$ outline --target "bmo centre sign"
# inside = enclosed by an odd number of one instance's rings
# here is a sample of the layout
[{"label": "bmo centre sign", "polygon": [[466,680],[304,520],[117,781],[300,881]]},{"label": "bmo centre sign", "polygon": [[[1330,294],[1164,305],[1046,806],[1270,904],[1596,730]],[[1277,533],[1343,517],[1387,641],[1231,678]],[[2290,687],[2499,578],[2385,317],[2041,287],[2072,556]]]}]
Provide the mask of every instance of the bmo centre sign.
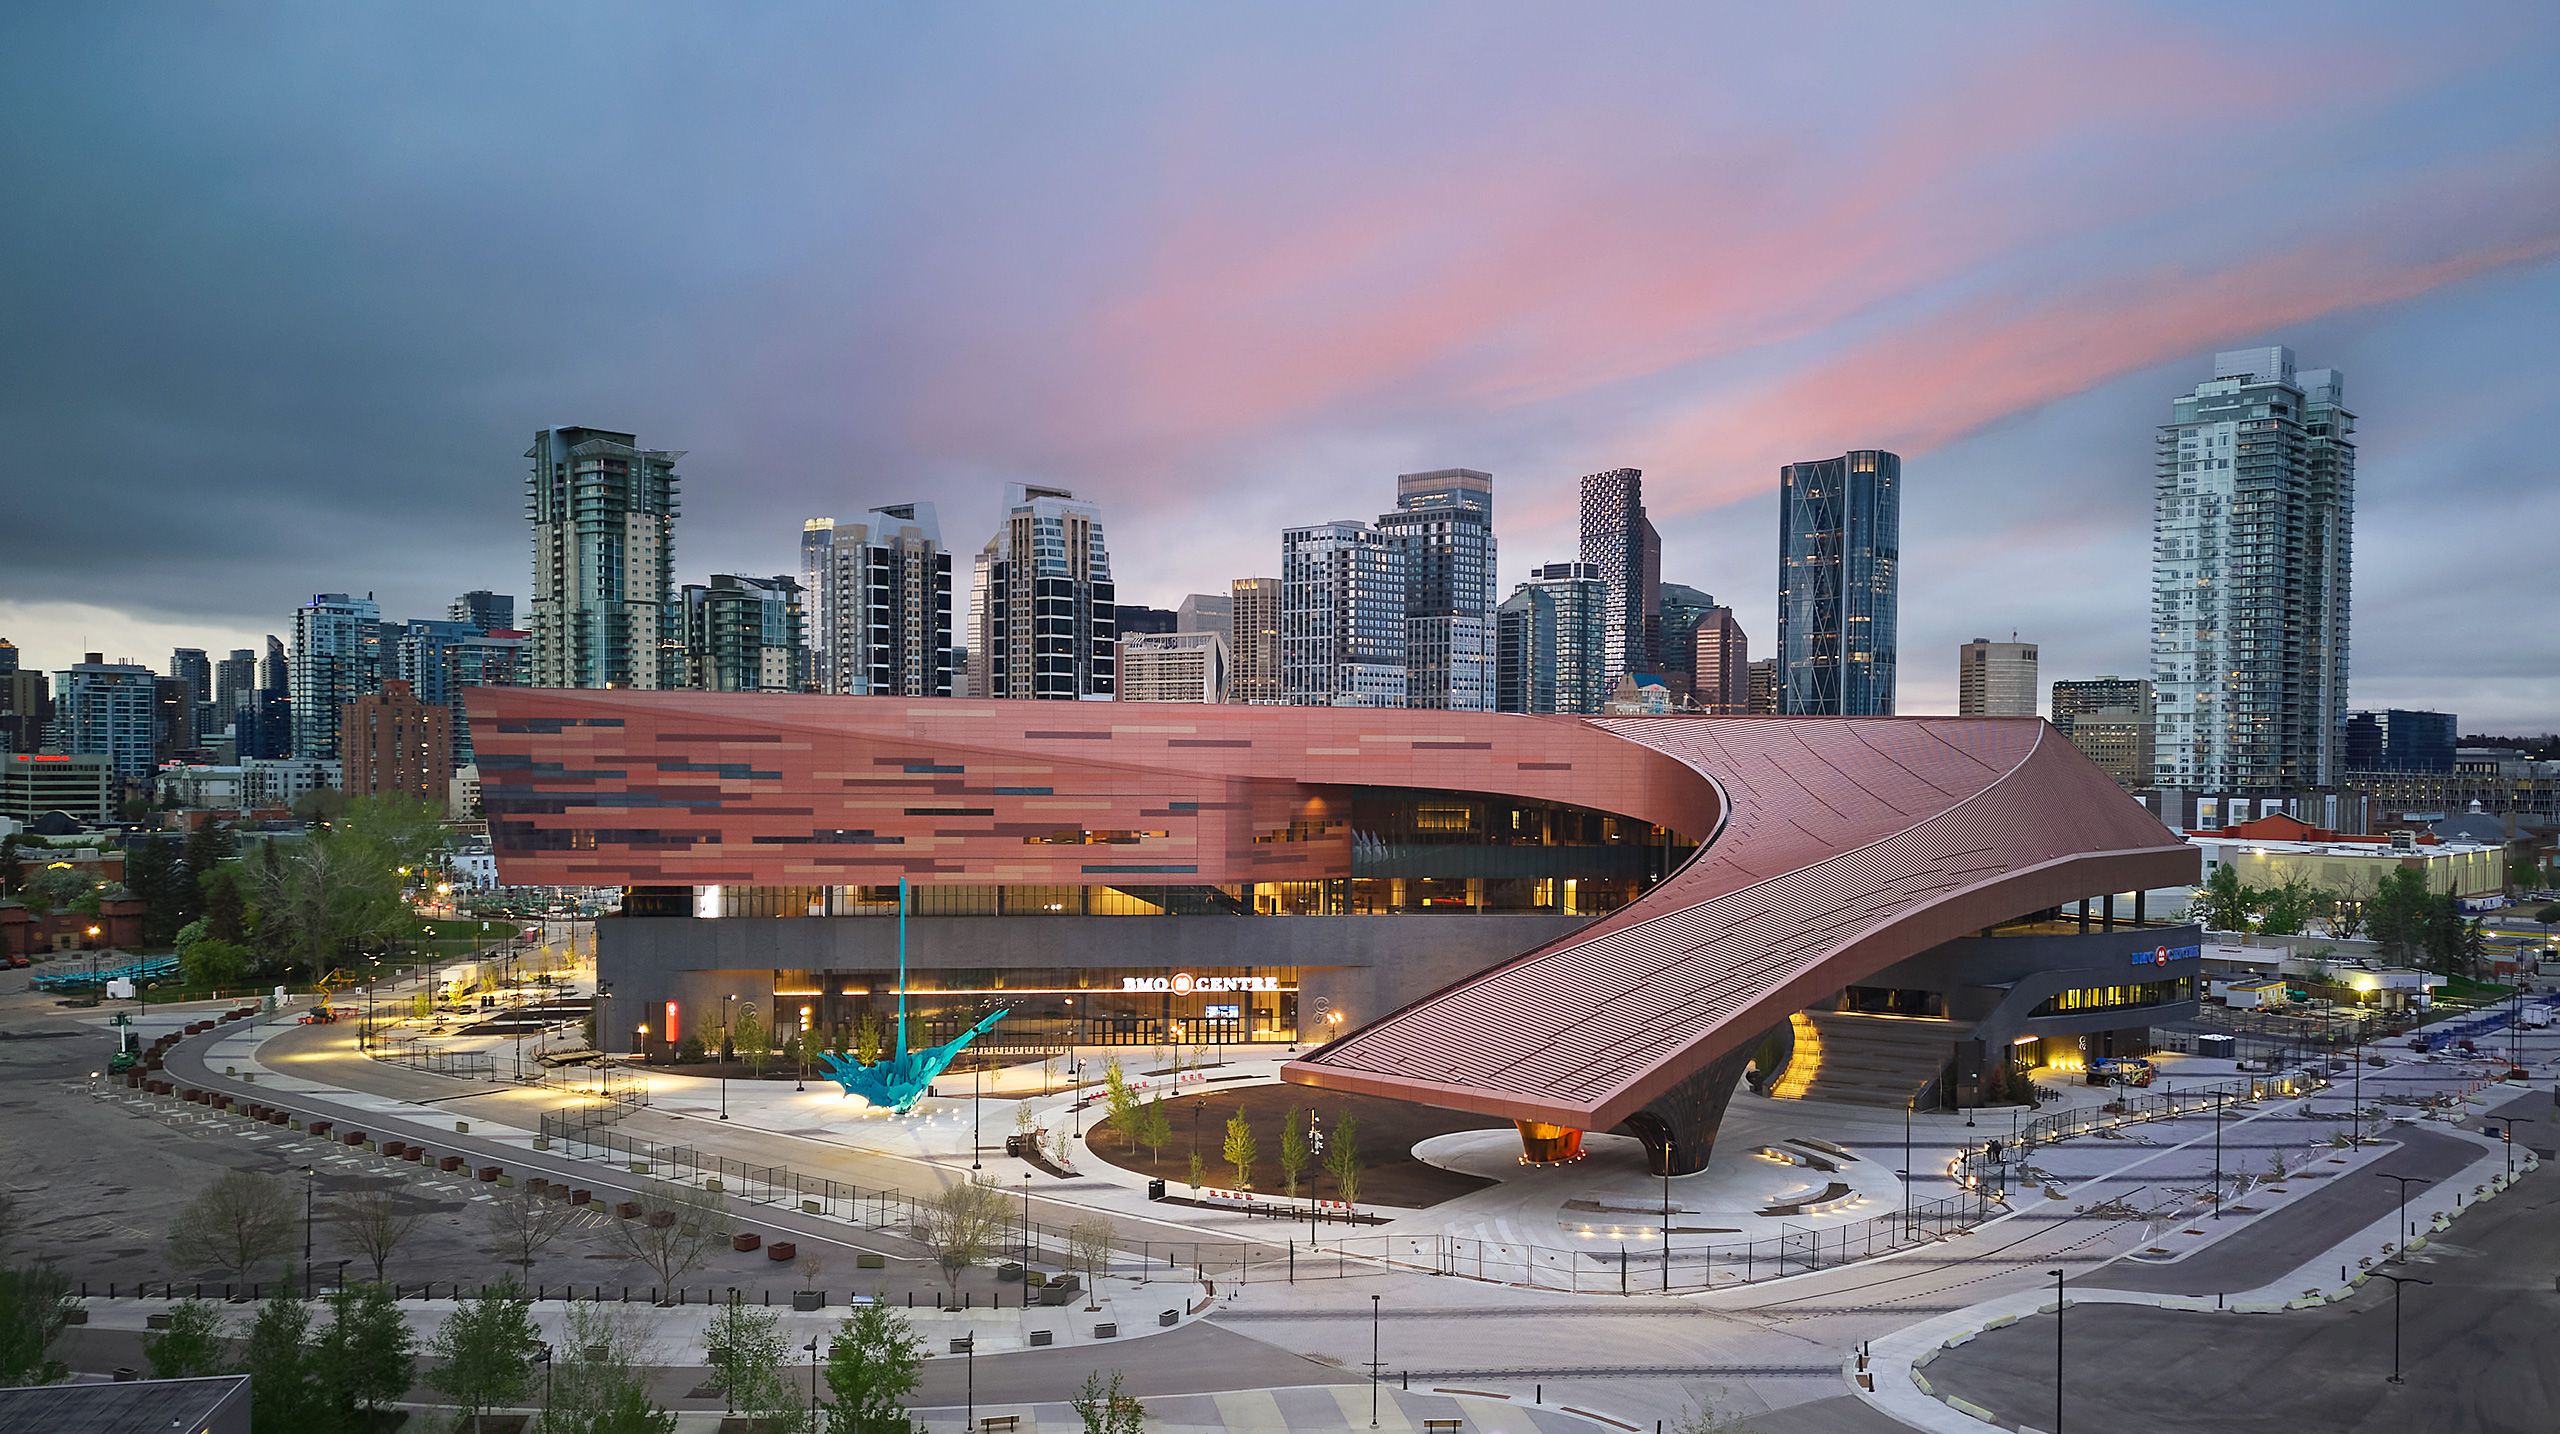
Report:
[{"label": "bmo centre sign", "polygon": [[1281,989],[1277,976],[1195,976],[1186,972],[1177,972],[1166,976],[1140,977],[1123,977],[1121,989],[1125,992],[1163,992],[1180,995],[1226,992],[1277,992]]}]

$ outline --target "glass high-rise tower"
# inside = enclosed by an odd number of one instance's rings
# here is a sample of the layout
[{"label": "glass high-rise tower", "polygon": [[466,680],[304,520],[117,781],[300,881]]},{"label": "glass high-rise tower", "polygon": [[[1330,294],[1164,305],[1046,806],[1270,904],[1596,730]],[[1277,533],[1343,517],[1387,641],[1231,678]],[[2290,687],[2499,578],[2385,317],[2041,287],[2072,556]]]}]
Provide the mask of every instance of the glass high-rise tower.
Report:
[{"label": "glass high-rise tower", "polygon": [[1641,470],[1628,468],[1586,475],[1580,482],[1580,561],[1595,567],[1606,591],[1606,631],[1603,657],[1609,681],[1624,673],[1657,671],[1655,650],[1661,611],[1659,536],[1643,508]]},{"label": "glass high-rise tower", "polygon": [[1114,583],[1098,506],[1061,488],[1011,483],[999,528],[976,558],[972,595],[971,696],[1011,699],[1078,700],[1115,695],[1117,638]]},{"label": "glass high-rise tower", "polygon": [[1777,653],[1780,713],[1791,715],[1879,716],[1895,713],[1899,542],[1899,457],[1883,450],[1853,450],[1842,457],[1787,465],[1781,471],[1781,522]]},{"label": "glass high-rise tower", "polygon": [[1416,708],[1492,711],[1495,697],[1494,591],[1496,562],[1490,474],[1461,468],[1398,475],[1396,509],[1378,518],[1376,532],[1402,550],[1405,582],[1407,705]]},{"label": "glass high-rise tower", "polygon": [[2346,710],[2356,417],[2343,407],[2342,376],[2335,370],[2297,371],[2289,348],[2261,347],[2217,354],[2211,378],[2174,402],[2173,417],[2156,436],[2152,668],[2156,700],[2155,782],[2164,788],[2211,792],[2292,791],[2328,786],[2336,780]]},{"label": "glass high-rise tower", "polygon": [[679,510],[676,465],[682,452],[639,449],[633,434],[566,426],[539,432],[529,451],[528,510],[535,534],[531,620],[534,686],[652,689],[682,687],[685,669],[679,593],[673,579],[672,530]]}]

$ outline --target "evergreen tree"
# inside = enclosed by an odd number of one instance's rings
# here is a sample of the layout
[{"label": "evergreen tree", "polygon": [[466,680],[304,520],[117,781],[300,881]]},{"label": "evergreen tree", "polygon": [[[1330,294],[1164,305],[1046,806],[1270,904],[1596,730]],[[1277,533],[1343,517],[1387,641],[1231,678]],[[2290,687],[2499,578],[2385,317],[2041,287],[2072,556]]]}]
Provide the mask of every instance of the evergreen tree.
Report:
[{"label": "evergreen tree", "polygon": [[1284,1192],[1288,1198],[1296,1198],[1302,1173],[1308,1161],[1310,1153],[1305,1111],[1292,1105],[1284,1115],[1279,1153],[1279,1160],[1284,1181]]}]

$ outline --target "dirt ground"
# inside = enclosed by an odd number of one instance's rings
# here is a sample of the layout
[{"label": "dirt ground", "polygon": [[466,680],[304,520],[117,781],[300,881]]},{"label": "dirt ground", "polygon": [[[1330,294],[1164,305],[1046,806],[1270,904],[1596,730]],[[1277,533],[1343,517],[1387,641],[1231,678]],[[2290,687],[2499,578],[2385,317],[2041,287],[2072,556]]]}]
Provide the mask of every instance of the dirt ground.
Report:
[{"label": "dirt ground", "polygon": [[[1110,1119],[1088,1122],[1087,1143],[1099,1157],[1125,1168],[1187,1184],[1195,1123],[1206,1182],[1232,1188],[1236,1171],[1224,1158],[1227,1120],[1242,1107],[1257,1146],[1251,1189],[1261,1193],[1282,1194],[1284,1186],[1279,1160],[1282,1122],[1292,1106],[1313,1109],[1329,1141],[1346,1114],[1356,1117],[1361,1160],[1360,1203],[1422,1209],[1493,1183],[1427,1164],[1410,1155],[1411,1147],[1428,1138],[1457,1131],[1506,1128],[1503,1122],[1482,1116],[1368,1097],[1314,1092],[1301,1087],[1263,1084],[1223,1090],[1213,1085],[1168,1100],[1172,1137],[1164,1146],[1162,1160],[1152,1160],[1143,1145],[1133,1151]],[[1338,1199],[1336,1183],[1316,1155],[1301,1174],[1299,1194]]]}]

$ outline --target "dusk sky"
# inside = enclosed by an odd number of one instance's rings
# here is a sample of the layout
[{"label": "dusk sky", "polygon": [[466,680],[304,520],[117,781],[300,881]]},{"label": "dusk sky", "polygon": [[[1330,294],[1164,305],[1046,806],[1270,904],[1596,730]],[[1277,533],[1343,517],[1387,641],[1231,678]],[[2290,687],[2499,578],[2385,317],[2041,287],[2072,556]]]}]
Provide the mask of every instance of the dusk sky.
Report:
[{"label": "dusk sky", "polygon": [[388,617],[437,616],[462,589],[527,592],[522,453],[540,426],[585,423],[686,451],[678,575],[793,572],[802,518],[931,499],[964,576],[1009,480],[1063,484],[1102,503],[1123,601],[1162,605],[1276,568],[1284,524],[1380,513],[1400,471],[1464,465],[1493,472],[1505,592],[1532,564],[1575,557],[1575,478],[1638,466],[1665,543],[1662,573],[1733,604],[1758,656],[1773,650],[1779,464],[1874,446],[1904,455],[1901,710],[1953,711],[1957,644],[2013,631],[2042,645],[2043,678],[2147,673],[2151,433],[2220,349],[2279,342],[2343,374],[2361,424],[2351,703],[2450,708],[2470,731],[2560,727],[2560,460],[2560,5],[1837,6],[1217,5],[922,6],[54,4],[0,6],[0,633],[48,670],[96,649],[165,670],[171,646],[254,647],[314,591],[376,591]]}]

